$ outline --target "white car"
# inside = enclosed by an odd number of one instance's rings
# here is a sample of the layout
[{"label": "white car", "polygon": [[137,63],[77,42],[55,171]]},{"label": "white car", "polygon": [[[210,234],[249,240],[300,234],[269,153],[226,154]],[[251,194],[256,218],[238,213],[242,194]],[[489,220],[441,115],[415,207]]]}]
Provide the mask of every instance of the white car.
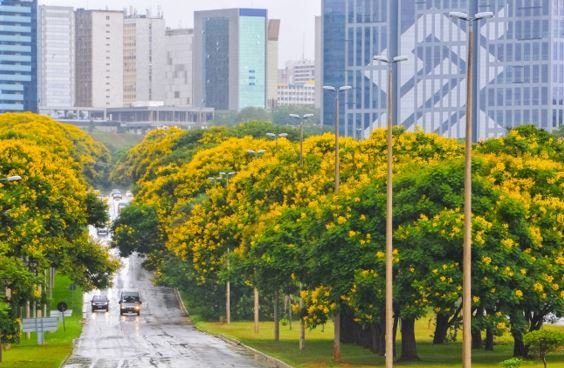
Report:
[{"label": "white car", "polygon": [[110,194],[110,197],[115,200],[120,200],[122,199],[122,195],[119,189],[113,189]]}]

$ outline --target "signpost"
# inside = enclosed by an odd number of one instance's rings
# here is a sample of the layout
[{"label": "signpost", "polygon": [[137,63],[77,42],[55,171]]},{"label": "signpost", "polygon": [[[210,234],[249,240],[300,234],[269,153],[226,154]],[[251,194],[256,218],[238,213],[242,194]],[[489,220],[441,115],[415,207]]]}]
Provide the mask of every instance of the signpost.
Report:
[{"label": "signpost", "polygon": [[37,344],[40,345],[44,344],[44,335],[45,331],[54,332],[57,330],[58,321],[58,317],[45,317],[41,318],[27,318],[22,321],[23,332],[37,332]]},{"label": "signpost", "polygon": [[69,308],[65,302],[59,302],[57,306],[58,311],[61,312],[63,327],[64,331],[66,331],[65,322],[65,318],[64,320],[65,314],[64,312]]}]

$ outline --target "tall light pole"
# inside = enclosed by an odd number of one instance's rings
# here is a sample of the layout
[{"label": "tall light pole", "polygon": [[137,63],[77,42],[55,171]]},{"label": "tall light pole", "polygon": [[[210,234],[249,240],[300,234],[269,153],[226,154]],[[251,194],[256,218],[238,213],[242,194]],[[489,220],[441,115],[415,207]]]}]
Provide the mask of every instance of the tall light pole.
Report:
[{"label": "tall light pole", "polygon": [[[259,291],[256,285],[253,289],[253,294],[254,304],[253,309],[254,329],[254,333],[257,334],[259,333],[259,307],[260,309],[259,302]],[[258,150],[248,149],[247,152],[249,155],[258,157],[264,154],[266,151],[263,149]],[[273,134],[275,133],[271,133],[269,134]]]},{"label": "tall light pole", "polygon": [[304,167],[303,166],[303,140],[304,120],[305,120],[314,116],[314,114],[306,114],[299,116],[301,115],[295,114],[290,114],[289,116],[300,121],[300,166]]},{"label": "tall light pole", "polygon": [[465,13],[459,12],[450,12],[449,16],[466,22],[468,31],[467,48],[467,75],[466,79],[467,87],[466,126],[465,149],[464,203],[464,233],[463,256],[463,368],[471,368],[472,361],[471,352],[472,347],[471,322],[472,307],[471,288],[471,242],[472,230],[471,226],[472,216],[471,204],[472,186],[471,180],[472,172],[471,168],[472,158],[472,122],[473,100],[473,55],[474,41],[473,28],[475,22],[493,17],[493,12],[483,12],[477,13],[472,17]]},{"label": "tall light pole", "polygon": [[349,85],[339,87],[327,86],[323,86],[324,90],[331,92],[335,94],[335,102],[336,106],[335,110],[336,114],[335,123],[335,193],[339,193],[340,177],[340,168],[339,145],[339,135],[340,131],[339,126],[339,110],[340,106],[339,97],[341,92],[345,92],[353,88]]},{"label": "tall light pole", "polygon": [[[230,281],[230,248],[228,245],[227,254],[227,267],[228,277],[226,285],[226,323],[230,325],[231,319],[231,315],[230,311],[231,307],[230,298],[231,300]],[[227,172],[219,172],[221,178],[225,178],[226,183],[226,187],[228,186],[230,177],[237,173],[234,171]]]},{"label": "tall light pole", "polygon": [[381,56],[375,56],[373,60],[386,63],[388,68],[387,99],[387,199],[386,222],[386,249],[385,266],[386,270],[385,289],[385,331],[385,364],[386,368],[393,367],[394,350],[393,327],[393,248],[392,240],[393,234],[393,147],[393,136],[392,132],[393,126],[393,65],[401,62],[406,61],[408,57],[402,56],[397,56],[391,59]]},{"label": "tall light pole", "polygon": [[[352,89],[348,84],[340,87],[327,86],[323,86],[324,90],[334,93],[336,106],[335,110],[336,114],[335,123],[335,193],[339,194],[340,176],[340,167],[339,144],[339,108],[340,104],[339,99],[340,94]],[[336,310],[334,318],[334,360],[339,361],[341,357],[341,346],[340,344],[341,328],[340,324],[341,318],[339,310]]]},{"label": "tall light pole", "polygon": [[281,133],[277,134],[270,132],[265,134],[267,135],[267,136],[275,139],[275,145],[277,151],[278,149],[278,138],[286,137],[289,135],[286,133]]}]

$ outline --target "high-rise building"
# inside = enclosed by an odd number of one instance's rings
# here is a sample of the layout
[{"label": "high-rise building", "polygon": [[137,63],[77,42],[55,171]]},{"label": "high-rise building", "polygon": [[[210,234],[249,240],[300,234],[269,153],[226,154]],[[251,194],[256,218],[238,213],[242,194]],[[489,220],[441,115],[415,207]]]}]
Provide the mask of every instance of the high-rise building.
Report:
[{"label": "high-rise building", "polygon": [[193,93],[194,101],[219,110],[227,110],[238,111],[247,107],[256,107],[265,108],[267,88],[267,11],[263,9],[228,9],[224,10],[195,11],[194,30],[193,67]]},{"label": "high-rise building", "polygon": [[[165,66],[165,104],[171,106],[182,106],[193,105],[192,96],[192,59],[193,29],[167,29],[165,39],[165,51],[166,55]],[[196,104],[198,107],[202,104]]]},{"label": "high-rise building", "polygon": [[323,58],[322,45],[322,36],[321,17],[316,15],[315,20],[315,78],[316,82],[315,97],[315,107],[319,109],[321,108],[322,92],[323,81],[322,74],[322,62]]},{"label": "high-rise building", "polygon": [[307,82],[315,81],[315,62],[308,60],[301,60],[297,61],[289,61],[286,63],[287,77],[289,84],[303,84]]},{"label": "high-rise building", "polygon": [[315,105],[315,97],[316,87],[315,82],[311,81],[306,83],[296,84],[282,84],[278,85],[278,99],[277,104],[281,106],[310,105],[312,106]]},{"label": "high-rise building", "polygon": [[37,0],[0,0],[0,112],[13,111],[37,111],[37,28]]},{"label": "high-rise building", "polygon": [[75,105],[81,107],[123,107],[123,83],[124,79],[123,72],[124,64],[123,60],[124,40],[123,36],[124,26],[124,15],[122,11],[93,10],[77,9],[75,13],[76,45],[75,51],[76,69],[76,94]]},{"label": "high-rise building", "polygon": [[74,107],[75,75],[75,42],[74,11],[72,7],[49,6],[40,5],[38,15],[38,91],[40,108]]},{"label": "high-rise building", "polygon": [[[494,19],[475,23],[475,59],[471,61],[475,67],[473,127],[476,140],[501,135],[512,127],[529,123],[550,130],[564,124],[564,29],[563,25],[564,3],[556,0],[499,0],[483,2],[460,0],[433,1],[339,0],[322,0],[323,26],[323,85],[350,85],[354,88],[341,98],[341,118],[343,133],[353,136],[357,129],[369,130],[386,126],[387,66],[372,62],[375,55],[391,56],[404,55],[410,59],[397,66],[398,72],[394,78],[394,121],[412,130],[417,124],[427,131],[457,138],[464,137],[466,100],[467,36],[466,23],[449,17],[449,11],[460,11],[472,14],[485,11],[494,12]],[[325,124],[334,124],[334,97],[326,91],[323,102],[323,117]]]},{"label": "high-rise building", "polygon": [[272,110],[277,104],[278,67],[279,36],[280,28],[280,20],[276,19],[271,19],[268,21],[267,46],[267,107]]},{"label": "high-rise building", "polygon": [[131,15],[124,18],[123,41],[124,72],[123,79],[124,93],[123,98],[125,104],[138,103],[153,101],[165,101],[165,22],[162,16],[153,17],[149,15]]}]

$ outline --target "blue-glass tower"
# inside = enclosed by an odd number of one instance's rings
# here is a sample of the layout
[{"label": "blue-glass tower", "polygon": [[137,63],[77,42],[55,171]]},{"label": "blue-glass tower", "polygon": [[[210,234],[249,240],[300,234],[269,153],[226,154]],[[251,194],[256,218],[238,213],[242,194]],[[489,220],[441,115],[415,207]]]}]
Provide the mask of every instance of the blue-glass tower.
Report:
[{"label": "blue-glass tower", "polygon": [[15,111],[29,111],[36,112],[38,104],[37,91],[37,0],[0,0],[0,112]]},{"label": "blue-glass tower", "polygon": [[[464,137],[466,100],[467,40],[467,23],[448,17],[450,11],[460,11],[471,14],[488,11],[494,12],[494,19],[474,24],[475,45],[474,72],[474,109],[473,118],[474,138],[481,139],[502,135],[509,128],[529,123],[548,130],[557,129],[564,122],[564,2],[556,0],[337,0],[323,0],[323,84],[352,85],[341,106],[341,124],[344,134],[358,136],[358,129],[365,135],[375,128],[385,126],[387,118],[387,66],[371,61],[376,54],[391,57],[403,55],[410,59],[400,64],[394,79],[394,121],[410,130],[420,125],[424,130],[456,138]],[[323,103],[324,124],[331,125],[334,121],[334,99],[325,93]]]}]

